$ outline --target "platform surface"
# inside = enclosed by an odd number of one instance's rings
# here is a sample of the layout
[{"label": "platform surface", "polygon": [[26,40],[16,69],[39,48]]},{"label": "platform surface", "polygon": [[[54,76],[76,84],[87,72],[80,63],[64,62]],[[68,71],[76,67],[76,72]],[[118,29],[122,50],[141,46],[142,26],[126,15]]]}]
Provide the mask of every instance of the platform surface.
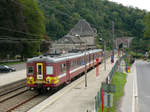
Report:
[{"label": "platform surface", "polygon": [[21,80],[26,78],[26,70],[24,69],[22,70],[17,71],[13,72],[5,73],[0,73],[0,86],[2,86],[13,83],[14,82]]}]

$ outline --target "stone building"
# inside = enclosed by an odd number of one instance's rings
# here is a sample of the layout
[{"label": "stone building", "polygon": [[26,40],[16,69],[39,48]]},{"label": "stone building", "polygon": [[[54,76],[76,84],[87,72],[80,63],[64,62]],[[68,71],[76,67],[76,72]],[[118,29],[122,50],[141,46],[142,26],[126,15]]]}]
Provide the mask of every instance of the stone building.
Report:
[{"label": "stone building", "polygon": [[97,33],[96,29],[92,28],[88,22],[86,20],[82,19],[83,20],[79,20],[79,22],[71,29],[69,33],[60,39],[52,43],[52,48],[50,48],[50,51],[54,53],[55,52],[59,53],[60,52],[66,52],[82,50],[88,49],[92,49],[96,48],[96,39]]}]

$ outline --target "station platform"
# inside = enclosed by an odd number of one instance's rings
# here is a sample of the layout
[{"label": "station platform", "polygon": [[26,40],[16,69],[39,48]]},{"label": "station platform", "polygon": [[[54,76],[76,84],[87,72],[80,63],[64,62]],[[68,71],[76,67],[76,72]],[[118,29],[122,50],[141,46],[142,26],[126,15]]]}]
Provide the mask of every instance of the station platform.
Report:
[{"label": "station platform", "polygon": [[[104,70],[104,65],[103,63],[99,65],[99,74],[100,75],[96,76],[96,68],[87,73],[87,87],[85,87],[85,75],[63,88],[53,95],[48,98],[44,101],[34,107],[27,112],[94,112],[94,100],[98,90],[99,90],[101,86],[101,82],[103,82],[106,78],[114,65],[111,62],[109,57],[106,62],[106,70]],[[115,57],[115,63],[117,59],[117,58],[116,54]]]},{"label": "station platform", "polygon": [[26,78],[26,71],[24,68],[23,70],[15,71],[16,72],[5,73],[1,73],[0,76],[0,86],[2,86],[10,84],[15,82]]}]

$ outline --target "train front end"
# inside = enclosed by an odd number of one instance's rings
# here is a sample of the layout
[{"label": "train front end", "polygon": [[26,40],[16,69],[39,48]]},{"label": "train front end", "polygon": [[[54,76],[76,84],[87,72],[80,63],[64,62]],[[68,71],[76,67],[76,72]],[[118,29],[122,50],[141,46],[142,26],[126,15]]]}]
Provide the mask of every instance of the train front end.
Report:
[{"label": "train front end", "polygon": [[35,58],[29,59],[27,63],[27,76],[26,80],[27,80],[26,82],[28,87],[32,90],[39,89],[39,90],[43,89],[45,90],[49,90],[53,88],[57,87],[57,86],[59,82],[55,69],[55,63],[51,61],[52,59],[48,57],[37,57]]}]

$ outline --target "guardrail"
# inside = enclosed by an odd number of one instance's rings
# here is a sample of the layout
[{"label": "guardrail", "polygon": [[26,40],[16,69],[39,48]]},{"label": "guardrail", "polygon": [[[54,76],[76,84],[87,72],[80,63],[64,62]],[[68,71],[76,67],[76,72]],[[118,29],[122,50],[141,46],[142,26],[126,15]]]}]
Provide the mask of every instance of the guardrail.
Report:
[{"label": "guardrail", "polygon": [[[95,103],[94,112],[98,112],[98,110],[101,106],[102,102],[102,94],[103,94],[102,90],[102,86],[101,86],[99,91],[97,92],[97,96],[96,94],[94,101],[95,99]],[[109,73],[107,78],[106,81],[110,80],[108,81],[111,81],[108,83],[111,83],[113,76],[118,68],[121,61],[122,60],[127,56],[125,55],[123,56],[115,62],[115,64],[112,69],[110,73]],[[109,76],[109,80],[108,78]],[[102,84],[101,83],[101,85],[102,85]]]}]

